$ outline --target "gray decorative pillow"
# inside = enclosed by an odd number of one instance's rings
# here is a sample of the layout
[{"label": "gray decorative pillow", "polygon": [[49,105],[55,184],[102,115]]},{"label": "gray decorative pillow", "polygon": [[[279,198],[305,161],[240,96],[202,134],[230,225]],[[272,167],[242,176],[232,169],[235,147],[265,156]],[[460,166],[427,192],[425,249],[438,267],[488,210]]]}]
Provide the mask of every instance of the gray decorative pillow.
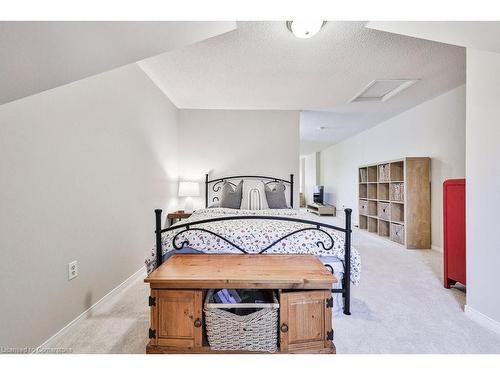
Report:
[{"label": "gray decorative pillow", "polygon": [[223,184],[220,199],[220,207],[225,208],[240,209],[242,197],[243,180],[235,187],[230,183],[226,181]]},{"label": "gray decorative pillow", "polygon": [[284,209],[288,208],[284,191],[285,187],[283,183],[281,182],[276,184],[272,190],[268,185],[265,185],[265,191],[268,205],[270,209]]}]

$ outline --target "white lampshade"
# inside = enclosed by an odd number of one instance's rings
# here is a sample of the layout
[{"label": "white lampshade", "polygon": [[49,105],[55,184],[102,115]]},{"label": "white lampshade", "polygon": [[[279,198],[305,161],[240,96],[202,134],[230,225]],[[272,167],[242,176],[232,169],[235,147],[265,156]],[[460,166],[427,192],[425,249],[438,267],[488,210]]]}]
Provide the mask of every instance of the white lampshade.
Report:
[{"label": "white lampshade", "polygon": [[195,182],[188,182],[182,181],[184,182],[179,182],[179,187],[178,196],[181,197],[195,197],[200,195],[199,183]]}]

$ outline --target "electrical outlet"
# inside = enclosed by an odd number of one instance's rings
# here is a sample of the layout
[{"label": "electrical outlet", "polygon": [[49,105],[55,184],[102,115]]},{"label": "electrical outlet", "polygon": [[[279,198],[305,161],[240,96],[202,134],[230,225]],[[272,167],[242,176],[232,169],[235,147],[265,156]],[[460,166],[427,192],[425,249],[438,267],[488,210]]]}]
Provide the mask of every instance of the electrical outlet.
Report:
[{"label": "electrical outlet", "polygon": [[76,278],[78,275],[78,265],[77,261],[73,261],[73,262],[68,263],[68,279],[70,280]]}]

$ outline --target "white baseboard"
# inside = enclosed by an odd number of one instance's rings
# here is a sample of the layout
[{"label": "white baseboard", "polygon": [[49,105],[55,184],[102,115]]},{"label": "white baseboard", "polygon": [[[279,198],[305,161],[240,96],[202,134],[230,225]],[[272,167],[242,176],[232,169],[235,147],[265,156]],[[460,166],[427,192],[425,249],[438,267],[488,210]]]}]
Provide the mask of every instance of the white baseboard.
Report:
[{"label": "white baseboard", "polygon": [[48,344],[62,334],[72,326],[76,323],[84,318],[89,316],[92,309],[96,308],[98,305],[107,300],[110,299],[124,289],[134,281],[140,277],[145,277],[146,273],[146,269],[144,265],[137,271],[117,286],[96,302],[89,308],[83,312],[61,329],[40,345],[33,353],[37,352],[41,349],[47,346],[48,348]]},{"label": "white baseboard", "polygon": [[466,316],[472,320],[486,328],[487,328],[499,334],[500,334],[500,322],[498,322],[478,311],[472,308],[465,304],[464,311]]},{"label": "white baseboard", "polygon": [[443,253],[443,248],[435,245],[432,245],[431,247],[432,249],[437,251]]}]

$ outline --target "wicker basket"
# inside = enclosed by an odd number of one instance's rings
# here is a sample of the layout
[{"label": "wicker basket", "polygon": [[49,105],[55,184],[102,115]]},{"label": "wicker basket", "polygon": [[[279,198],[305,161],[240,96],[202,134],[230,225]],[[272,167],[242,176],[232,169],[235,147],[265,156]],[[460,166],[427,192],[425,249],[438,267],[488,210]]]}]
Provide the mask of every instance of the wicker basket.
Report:
[{"label": "wicker basket", "polygon": [[390,203],[380,202],[378,204],[378,215],[379,219],[388,220],[390,219]]},{"label": "wicker basket", "polygon": [[379,174],[378,181],[381,182],[389,182],[390,180],[390,169],[389,164],[381,164],[383,165],[379,165]]},{"label": "wicker basket", "polygon": [[394,224],[396,223],[391,223],[390,230],[391,230],[390,235],[390,239],[403,245],[405,244],[405,236],[404,225]]},{"label": "wicker basket", "polygon": [[390,199],[394,201],[404,201],[404,184],[402,183],[392,183],[390,187]]},{"label": "wicker basket", "polygon": [[360,200],[359,203],[359,214],[366,215],[368,214],[368,201],[366,200]]},{"label": "wicker basket", "polygon": [[[257,304],[253,303],[225,304],[217,304],[213,302],[213,296],[214,290],[210,289],[207,293],[204,307],[206,332],[210,347],[214,350],[236,350],[273,352],[277,351],[278,337],[278,315],[279,304],[273,291],[273,297],[274,303]],[[237,315],[221,308],[261,308],[261,310],[242,316]]]}]

